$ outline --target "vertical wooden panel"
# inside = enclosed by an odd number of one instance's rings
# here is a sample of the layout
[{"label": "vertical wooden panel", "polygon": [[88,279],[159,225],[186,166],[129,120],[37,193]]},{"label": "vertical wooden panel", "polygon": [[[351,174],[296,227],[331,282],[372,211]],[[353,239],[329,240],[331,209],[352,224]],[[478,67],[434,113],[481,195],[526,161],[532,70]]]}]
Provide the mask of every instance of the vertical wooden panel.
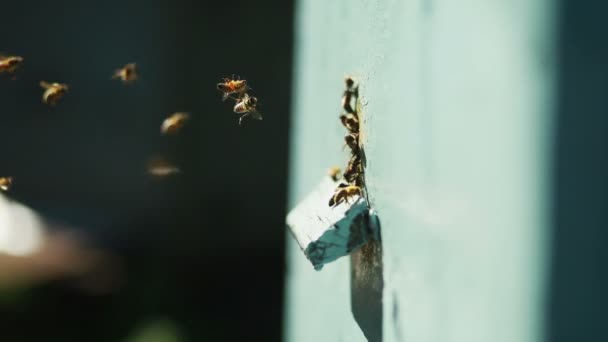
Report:
[{"label": "vertical wooden panel", "polygon": [[[290,208],[312,189],[329,166],[344,164],[347,156],[341,149],[343,131],[337,119],[343,77],[349,73],[360,79],[364,108],[364,126],[370,199],[382,222],[384,276],[383,321],[383,341],[495,341],[536,341],[543,335],[541,329],[547,225],[548,142],[552,126],[554,70],[553,63],[553,9],[550,1],[370,1],[299,1],[296,29],[296,74],[290,172]],[[286,341],[360,341],[365,340],[349,308],[349,270],[343,259],[315,273],[294,243],[289,242]]]}]

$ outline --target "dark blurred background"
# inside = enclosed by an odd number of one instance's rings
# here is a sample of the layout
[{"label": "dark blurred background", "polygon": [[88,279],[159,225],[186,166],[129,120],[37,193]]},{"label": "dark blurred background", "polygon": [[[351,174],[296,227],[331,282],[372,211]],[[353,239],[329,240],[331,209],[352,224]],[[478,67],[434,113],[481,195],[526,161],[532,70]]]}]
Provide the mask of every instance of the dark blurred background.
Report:
[{"label": "dark blurred background", "polygon": [[547,300],[546,341],[556,342],[569,341],[606,341],[606,330],[608,299],[608,204],[608,96],[608,46],[606,42],[608,2],[561,0],[558,21],[558,58],[557,107],[555,127],[555,146],[553,150],[553,194],[552,210],[553,238],[551,242],[551,265]]},{"label": "dark blurred background", "polygon": [[[0,174],[17,177],[9,196],[33,208],[60,227],[70,226],[92,246],[114,254],[121,262],[118,283],[111,291],[93,292],[81,290],[71,279],[60,278],[0,292],[0,340],[5,341],[128,341],[143,325],[159,321],[177,331],[181,341],[280,341],[281,332],[284,260],[283,254],[288,132],[291,76],[293,6],[291,1],[197,1],[193,0],[103,1],[66,0],[10,2],[3,3],[1,52],[23,56],[25,60],[14,81],[4,74],[0,79]],[[214,84],[232,73],[248,80],[261,104],[264,121],[246,121],[241,128],[229,102],[222,102]],[[42,104],[40,80],[69,83],[70,93],[53,109]],[[163,119],[174,111],[191,111],[192,119],[177,137],[163,137],[158,133]],[[182,172],[174,177],[154,178],[145,172],[148,159],[161,155],[178,165]],[[128,87],[110,78],[114,70],[130,62],[137,63],[141,78]]]}]

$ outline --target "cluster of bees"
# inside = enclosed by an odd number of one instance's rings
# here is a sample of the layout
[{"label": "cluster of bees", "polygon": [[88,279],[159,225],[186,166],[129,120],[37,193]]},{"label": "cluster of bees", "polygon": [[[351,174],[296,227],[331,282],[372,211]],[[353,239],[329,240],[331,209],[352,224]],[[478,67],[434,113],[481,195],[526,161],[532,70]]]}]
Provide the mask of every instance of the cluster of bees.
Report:
[{"label": "cluster of bees", "polygon": [[[365,155],[360,142],[360,119],[359,114],[360,110],[359,93],[358,84],[350,77],[346,77],[345,82],[346,88],[342,97],[341,106],[344,112],[340,117],[341,122],[348,131],[344,138],[346,147],[350,149],[350,158],[342,176],[343,180],[339,184],[329,202],[329,207],[334,207],[343,202],[348,203],[349,199],[355,195],[362,196],[364,191],[364,173]],[[340,169],[336,167],[329,169],[329,174],[336,182],[339,178]]]},{"label": "cluster of bees", "polygon": [[[230,98],[235,100],[234,112],[241,115],[239,122],[240,125],[244,117],[250,116],[261,121],[262,117],[257,108],[257,98],[248,95],[249,88],[245,80],[237,80],[225,78],[223,83],[218,84],[217,88],[223,92],[223,100]],[[43,89],[42,102],[47,105],[54,106],[68,93],[69,87],[66,83],[40,81],[40,85]],[[161,124],[160,131],[162,135],[172,135],[177,133],[190,118],[190,114],[185,112],[176,112],[167,117]],[[148,164],[147,169],[149,174],[156,176],[166,176],[177,173],[181,170],[162,158],[151,159]],[[0,54],[0,74],[6,74],[10,75],[12,80],[16,79],[16,73],[19,68],[23,64],[24,58],[20,56],[6,56]],[[120,80],[123,84],[130,84],[135,82],[138,78],[137,68],[135,63],[129,63],[123,67],[115,70],[111,78],[112,79]],[[5,191],[9,190],[14,181],[14,177],[0,177],[0,190]]]},{"label": "cluster of bees", "polygon": [[[233,109],[235,113],[240,115],[239,122],[240,126],[244,118],[249,117],[262,121],[262,116],[258,109],[258,101],[256,97],[249,95],[250,88],[245,80],[236,79],[232,78],[224,78],[222,83],[217,84],[217,89],[222,92],[222,100],[224,101],[231,97],[235,102]],[[54,82],[40,81],[40,85],[43,89],[42,102],[47,105],[54,106],[66,95],[69,89],[68,85],[64,83]],[[177,133],[190,118],[190,114],[185,112],[176,112],[167,117],[161,124],[160,131],[162,135],[172,135]],[[181,170],[162,158],[157,158],[151,160],[148,164],[148,171],[151,175],[158,176],[166,176],[177,173]],[[16,79],[16,72],[22,64],[24,59],[20,56],[5,56],[0,54],[0,74],[5,73],[10,75],[12,79]],[[121,81],[125,84],[130,84],[134,82],[138,79],[138,73],[135,63],[129,63],[123,67],[114,71],[111,79],[116,79]],[[13,182],[13,177],[0,177],[0,190],[7,191],[11,186]]]},{"label": "cluster of bees", "polygon": [[222,94],[222,102],[230,98],[236,102],[233,108],[234,113],[239,114],[239,125],[242,125],[243,119],[249,117],[259,120],[262,120],[262,116],[258,109],[258,102],[257,98],[249,95],[248,93],[251,89],[248,85],[246,80],[235,79],[233,78],[224,78],[222,82],[217,84],[217,88]]}]

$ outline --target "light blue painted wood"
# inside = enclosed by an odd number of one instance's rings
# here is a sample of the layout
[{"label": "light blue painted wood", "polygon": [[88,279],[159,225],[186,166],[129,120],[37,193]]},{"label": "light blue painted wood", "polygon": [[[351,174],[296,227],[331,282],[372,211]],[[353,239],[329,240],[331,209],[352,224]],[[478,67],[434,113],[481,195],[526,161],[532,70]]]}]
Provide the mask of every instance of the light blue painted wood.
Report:
[{"label": "light blue painted wood", "polygon": [[[370,203],[379,211],[384,247],[384,341],[411,342],[517,342],[539,341],[542,337],[542,313],[547,225],[548,172],[547,143],[552,127],[554,9],[551,1],[500,0],[420,1],[340,1],[300,0],[297,7],[295,84],[290,171],[290,209],[312,189],[329,166],[346,164],[348,156],[341,148],[344,131],[338,120],[344,75],[351,74],[359,79],[364,106],[364,126]],[[365,341],[350,312],[349,261],[343,258],[315,273],[295,242],[288,236],[288,254],[285,340],[290,342]]]}]

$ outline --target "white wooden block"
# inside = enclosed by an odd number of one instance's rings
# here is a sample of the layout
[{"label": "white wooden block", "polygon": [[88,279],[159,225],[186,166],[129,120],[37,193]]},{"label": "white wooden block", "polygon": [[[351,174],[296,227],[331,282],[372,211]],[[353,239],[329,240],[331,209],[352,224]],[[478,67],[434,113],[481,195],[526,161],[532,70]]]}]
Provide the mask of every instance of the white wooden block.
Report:
[{"label": "white wooden block", "polygon": [[369,209],[368,203],[365,198],[357,195],[349,198],[349,203],[344,202],[333,208],[328,206],[328,201],[333,195],[338,183],[326,177],[318,187],[294,208],[287,216],[287,225],[305,255],[311,262],[316,270],[320,270],[326,264],[354,251],[371,239],[379,239],[379,221],[375,213]]}]

